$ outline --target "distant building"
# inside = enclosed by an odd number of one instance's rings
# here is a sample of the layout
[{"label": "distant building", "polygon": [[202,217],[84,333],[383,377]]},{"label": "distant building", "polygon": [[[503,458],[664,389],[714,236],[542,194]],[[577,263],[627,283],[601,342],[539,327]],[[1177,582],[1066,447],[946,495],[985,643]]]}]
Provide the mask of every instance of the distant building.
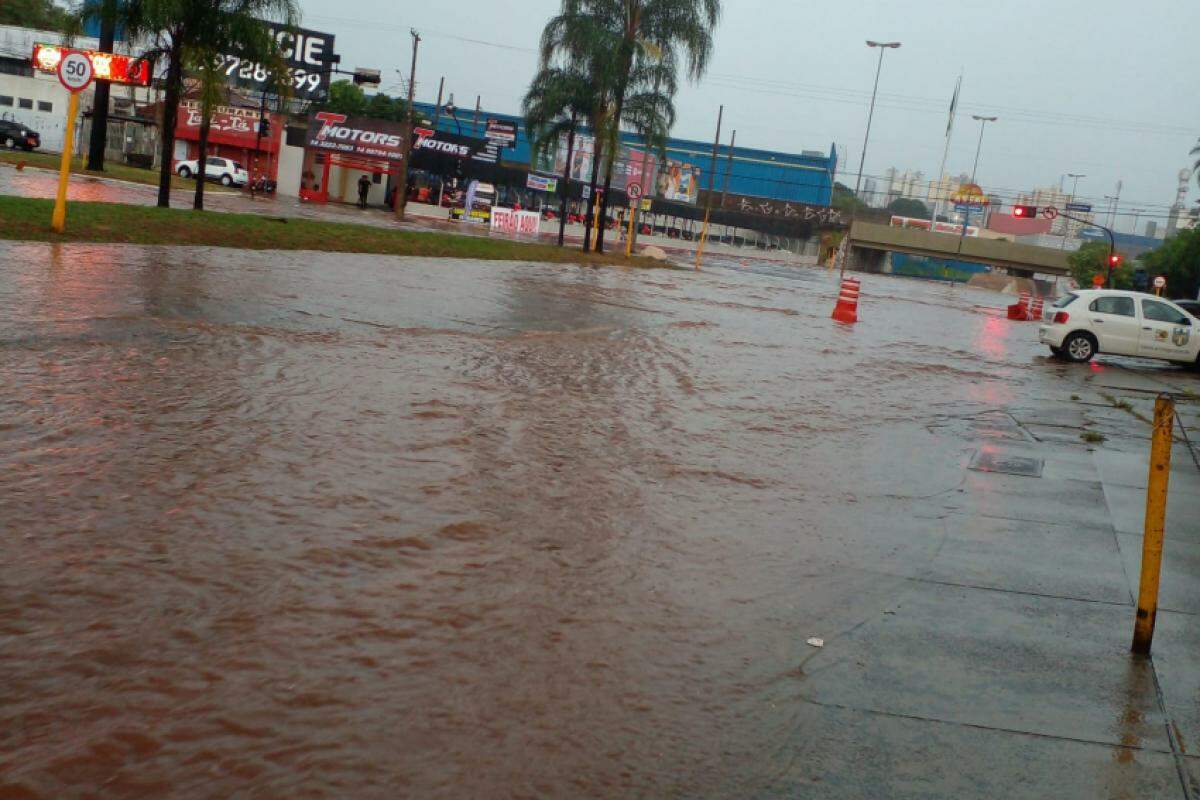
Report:
[{"label": "distant building", "polygon": [[956,176],[945,174],[938,180],[930,182],[926,191],[925,198],[931,205],[940,201],[945,206],[949,204],[951,196],[964,184],[970,183],[970,175],[963,173]]},{"label": "distant building", "polygon": [[[1035,189],[1031,192],[1022,193],[1015,199],[1017,204],[1037,206],[1040,210],[1052,205],[1061,212],[1066,212],[1068,204],[1073,202],[1072,196],[1055,186]],[[1090,227],[1079,222],[1059,216],[1052,223],[1048,234],[1055,236],[1065,236],[1070,239],[1079,239],[1081,230]],[[1094,211],[1075,211],[1068,212],[1071,216],[1091,222],[1095,219]]]},{"label": "distant building", "polygon": [[924,177],[921,171],[906,170],[901,173],[897,168],[893,167],[885,171],[883,178],[883,185],[881,206],[887,206],[896,199],[905,198],[924,201],[926,194],[923,182]]},{"label": "distant building", "polygon": [[870,207],[880,207],[881,205],[877,190],[878,186],[876,179],[869,177],[864,177],[862,184],[860,199]]}]

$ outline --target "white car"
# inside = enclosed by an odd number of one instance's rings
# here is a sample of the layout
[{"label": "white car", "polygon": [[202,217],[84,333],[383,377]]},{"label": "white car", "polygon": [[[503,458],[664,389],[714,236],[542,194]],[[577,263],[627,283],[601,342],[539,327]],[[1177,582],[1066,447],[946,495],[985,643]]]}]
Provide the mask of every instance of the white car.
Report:
[{"label": "white car", "polygon": [[1078,290],[1065,295],[1045,311],[1044,323],[1039,330],[1039,341],[1049,346],[1055,355],[1077,362],[1088,362],[1098,353],[1166,360],[1200,367],[1200,323],[1173,303],[1152,295],[1124,290]]},{"label": "white car", "polygon": [[[218,181],[226,186],[244,186],[249,180],[246,170],[240,163],[222,157],[207,157],[206,162],[205,174],[208,180]],[[186,179],[196,176],[199,171],[198,159],[179,161],[175,169],[179,176]]]}]

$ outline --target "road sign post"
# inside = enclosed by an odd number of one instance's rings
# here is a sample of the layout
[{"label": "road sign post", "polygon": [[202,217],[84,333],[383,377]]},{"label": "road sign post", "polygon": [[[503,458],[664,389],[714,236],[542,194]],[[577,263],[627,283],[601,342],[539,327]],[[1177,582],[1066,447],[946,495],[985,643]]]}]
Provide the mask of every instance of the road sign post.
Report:
[{"label": "road sign post", "polygon": [[59,80],[69,93],[66,124],[64,131],[64,141],[60,164],[60,174],[51,226],[54,233],[62,233],[65,228],[67,194],[70,174],[70,164],[73,153],[75,124],[79,105],[79,94],[91,84],[94,74],[91,60],[84,53],[72,51],[63,56],[58,67]]},{"label": "road sign post", "polygon": [[1153,280],[1153,284],[1156,296],[1161,296],[1162,292],[1166,285],[1166,281],[1165,277],[1160,275],[1155,277]]},{"label": "road sign post", "polygon": [[636,224],[642,191],[642,187],[640,183],[632,182],[627,185],[626,191],[629,202],[629,224],[626,239],[626,259],[631,256],[635,236]]}]

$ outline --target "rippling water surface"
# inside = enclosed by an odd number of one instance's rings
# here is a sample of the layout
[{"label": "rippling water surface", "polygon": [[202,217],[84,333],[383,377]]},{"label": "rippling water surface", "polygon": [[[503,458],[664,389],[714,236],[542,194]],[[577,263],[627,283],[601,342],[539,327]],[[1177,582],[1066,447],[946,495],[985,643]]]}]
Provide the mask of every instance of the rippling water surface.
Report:
[{"label": "rippling water surface", "polygon": [[1037,390],[1032,330],[998,318],[1000,295],[876,276],[864,279],[863,321],[852,329],[829,321],[836,277],[821,271],[723,265],[699,274],[350,256],[0,243],[0,530],[0,797],[751,797],[765,791],[807,738],[794,699],[812,626],[869,593],[880,578],[862,568],[904,556],[903,537],[864,537],[865,519],[957,481],[959,456],[924,453],[916,475],[910,466],[938,415],[996,408]]}]

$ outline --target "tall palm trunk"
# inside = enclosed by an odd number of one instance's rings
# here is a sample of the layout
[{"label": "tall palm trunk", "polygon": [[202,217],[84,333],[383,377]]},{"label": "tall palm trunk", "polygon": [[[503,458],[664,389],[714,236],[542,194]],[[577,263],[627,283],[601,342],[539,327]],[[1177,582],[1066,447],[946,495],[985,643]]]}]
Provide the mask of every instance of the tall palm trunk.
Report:
[{"label": "tall palm trunk", "polygon": [[211,106],[207,101],[202,101],[202,116],[198,146],[199,153],[198,158],[198,173],[196,177],[193,206],[194,210],[204,210],[204,194],[206,179],[206,165],[207,151],[211,122]]},{"label": "tall palm trunk", "polygon": [[[613,117],[614,131],[605,175],[604,192],[602,197],[600,214],[601,220],[607,220],[609,199],[614,165],[620,151],[620,139],[619,128],[624,98],[624,88],[622,88],[616,100],[615,112]],[[605,227],[603,224],[599,231],[596,246],[597,252],[603,252]]]},{"label": "tall palm trunk", "polygon": [[165,97],[162,118],[160,150],[161,162],[157,206],[165,208],[169,207],[173,166],[174,135],[177,121],[177,112],[182,82],[182,37],[176,34],[172,39],[172,45],[170,50]]},{"label": "tall palm trunk", "polygon": [[582,248],[587,253],[590,249],[590,234],[593,225],[600,225],[601,233],[603,229],[602,220],[596,219],[594,215],[596,188],[599,177],[600,154],[599,148],[594,145],[592,172],[590,182],[590,194],[587,200],[584,237]]},{"label": "tall palm trunk", "polygon": [[[621,79],[617,87],[614,112],[612,119],[612,131],[611,150],[607,165],[601,209],[601,219],[607,219],[610,190],[614,165],[620,151],[620,131],[625,95],[628,88],[627,78],[632,64],[632,50],[628,50],[623,59],[623,68],[621,74],[627,77]],[[604,229],[602,225],[597,240],[597,252],[603,252],[604,238]]]},{"label": "tall palm trunk", "polygon": [[564,246],[569,192],[573,151],[576,129],[576,114],[572,111],[571,122],[568,134],[566,161],[562,178],[563,184],[560,190],[560,206],[558,242],[558,246]]},{"label": "tall palm trunk", "polygon": [[[88,171],[103,171],[106,145],[110,95],[110,82],[106,80],[95,81],[91,129],[87,167]],[[113,52],[116,23],[114,18],[116,11],[116,0],[103,0],[100,9],[100,25],[99,48],[101,52]]]}]

